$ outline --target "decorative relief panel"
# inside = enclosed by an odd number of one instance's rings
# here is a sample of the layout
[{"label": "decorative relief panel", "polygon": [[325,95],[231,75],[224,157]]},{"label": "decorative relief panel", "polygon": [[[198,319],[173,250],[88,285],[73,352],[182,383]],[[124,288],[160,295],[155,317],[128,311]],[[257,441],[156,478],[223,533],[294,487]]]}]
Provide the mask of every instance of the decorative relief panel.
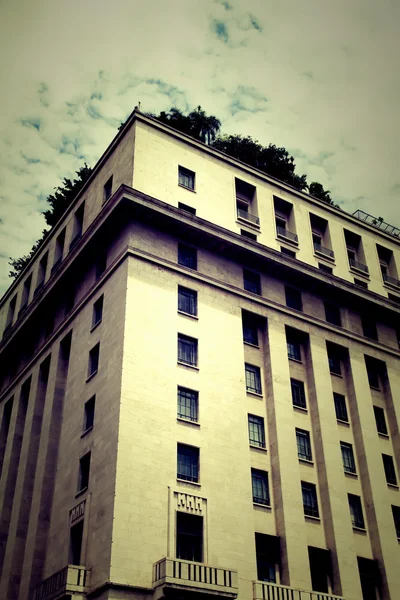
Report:
[{"label": "decorative relief panel", "polygon": [[179,492],[175,492],[174,494],[176,498],[177,506],[177,510],[183,511],[196,514],[203,514],[205,507],[206,500],[200,497],[184,493]]},{"label": "decorative relief panel", "polygon": [[85,509],[86,499],[85,499],[76,506],[70,511],[70,523],[71,525],[77,522],[83,518],[85,513]]}]

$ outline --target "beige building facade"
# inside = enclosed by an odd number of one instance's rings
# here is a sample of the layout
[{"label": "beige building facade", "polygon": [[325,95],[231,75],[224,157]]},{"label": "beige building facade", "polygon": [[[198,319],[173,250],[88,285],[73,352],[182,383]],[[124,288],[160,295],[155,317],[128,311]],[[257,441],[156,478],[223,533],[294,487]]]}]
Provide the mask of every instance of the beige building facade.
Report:
[{"label": "beige building facade", "polygon": [[163,125],[135,110],[99,161],[85,187],[0,302],[0,524],[0,599],[43,600],[98,598],[102,600],[223,597],[244,600],[395,600],[400,597],[400,318],[400,231],[361,212],[351,216]]}]

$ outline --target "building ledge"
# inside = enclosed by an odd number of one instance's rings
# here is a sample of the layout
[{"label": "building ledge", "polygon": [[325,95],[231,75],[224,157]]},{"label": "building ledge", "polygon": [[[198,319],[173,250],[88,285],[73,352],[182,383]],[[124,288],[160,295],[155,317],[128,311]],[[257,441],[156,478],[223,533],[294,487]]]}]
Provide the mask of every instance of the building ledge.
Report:
[{"label": "building ledge", "polygon": [[345,600],[343,597],[334,595],[330,593],[325,593],[308,590],[305,590],[283,585],[275,584],[275,583],[255,581],[253,584],[253,600],[280,599],[307,600]]}]

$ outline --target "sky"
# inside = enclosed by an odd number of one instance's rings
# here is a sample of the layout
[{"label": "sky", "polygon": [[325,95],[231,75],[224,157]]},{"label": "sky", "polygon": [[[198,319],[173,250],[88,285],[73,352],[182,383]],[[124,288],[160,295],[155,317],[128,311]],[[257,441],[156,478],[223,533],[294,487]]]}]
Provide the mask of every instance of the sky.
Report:
[{"label": "sky", "polygon": [[351,213],[359,208],[400,227],[400,173],[398,162],[400,131],[400,70],[397,63],[400,53],[400,2],[396,0],[287,0],[283,3],[270,0],[147,0],[143,2],[76,0],[0,0],[0,295],[11,285],[8,260],[28,253],[46,225],[41,212],[47,208],[46,197],[85,163],[93,166],[116,134],[118,127],[140,101],[142,112],[158,112],[175,106],[187,113],[199,106],[222,121],[222,133],[250,135],[264,145],[271,143],[285,147],[295,159],[298,174],[306,173],[308,182],[320,181],[341,208]]}]

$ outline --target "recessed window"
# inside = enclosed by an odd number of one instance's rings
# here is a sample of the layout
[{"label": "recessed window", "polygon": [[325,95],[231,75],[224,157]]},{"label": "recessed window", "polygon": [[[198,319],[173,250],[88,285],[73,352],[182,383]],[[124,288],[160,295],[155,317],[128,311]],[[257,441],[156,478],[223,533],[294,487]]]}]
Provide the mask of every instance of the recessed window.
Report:
[{"label": "recessed window", "polygon": [[325,313],[326,319],[327,322],[337,326],[341,327],[341,316],[340,309],[336,306],[327,302],[324,302]]},{"label": "recessed window", "polygon": [[388,299],[389,299],[394,302],[398,304],[400,304],[400,296],[397,296],[393,294],[389,293],[388,294]]},{"label": "recessed window", "polygon": [[254,241],[257,241],[257,235],[254,234],[245,230],[241,229],[240,232],[240,234],[244,237],[245,237]]},{"label": "recessed window", "polygon": [[[310,546],[308,546],[308,550],[310,569],[312,588],[313,592],[321,592],[328,595],[329,589],[328,581],[332,579],[332,564],[329,550]],[[314,594],[310,594],[310,597],[327,600],[327,596],[316,593]]]},{"label": "recessed window", "polygon": [[345,473],[349,473],[354,474],[356,473],[356,467],[354,457],[353,449],[351,444],[343,443],[345,442],[340,442],[342,456],[342,460]]},{"label": "recessed window", "polygon": [[365,529],[365,524],[363,514],[361,499],[358,495],[348,494],[348,500],[352,525],[352,526],[356,528]]},{"label": "recessed window", "polygon": [[256,366],[245,363],[246,391],[255,393],[260,394],[262,393],[261,380],[260,368]]},{"label": "recessed window", "polygon": [[287,344],[288,358],[294,360],[301,361],[301,346],[300,342],[292,337],[287,337]]},{"label": "recessed window", "polygon": [[79,470],[78,487],[78,493],[88,488],[89,482],[90,469],[91,453],[89,452],[80,458]]},{"label": "recessed window", "polygon": [[361,288],[368,289],[368,283],[362,280],[360,280],[356,278],[354,278],[354,284]]},{"label": "recessed window", "polygon": [[198,422],[198,392],[182,387],[178,387],[177,398],[177,417],[183,419],[188,420],[194,422]]},{"label": "recessed window", "polygon": [[365,316],[361,316],[361,320],[363,333],[364,336],[375,341],[378,341],[378,336],[376,324],[371,317],[364,315]]},{"label": "recessed window", "polygon": [[290,382],[291,384],[292,402],[294,407],[298,407],[306,409],[306,400],[305,393],[304,382],[291,378]]},{"label": "recessed window", "polygon": [[340,377],[341,373],[341,361],[339,352],[334,348],[329,346],[328,351],[328,362],[331,375],[332,374],[339,375]]},{"label": "recessed window", "polygon": [[96,301],[93,305],[92,327],[92,328],[99,324],[102,320],[103,311],[104,295],[101,295]]},{"label": "recessed window", "polygon": [[198,315],[197,314],[197,292],[181,286],[178,286],[178,311],[194,316]]},{"label": "recessed window", "polygon": [[41,290],[44,284],[45,279],[46,275],[48,260],[48,250],[42,257],[40,260],[35,291],[34,292],[34,297]]},{"label": "recessed window", "polygon": [[265,505],[270,507],[270,500],[268,480],[268,472],[262,471],[255,469],[251,469],[252,481],[252,487],[253,503]]},{"label": "recessed window", "polygon": [[88,375],[88,377],[90,377],[96,373],[97,373],[99,365],[99,357],[100,343],[98,343],[90,350],[89,354]]},{"label": "recessed window", "polygon": [[32,272],[26,279],[23,286],[22,296],[21,301],[21,305],[19,311],[19,316],[24,312],[27,306],[29,299],[32,280]]},{"label": "recessed window", "polygon": [[184,335],[182,334],[178,334],[178,362],[193,366],[197,366],[198,340]]},{"label": "recessed window", "polygon": [[244,269],[243,271],[244,285],[244,289],[255,294],[261,295],[261,282],[259,273],[258,273]]},{"label": "recessed window", "polygon": [[318,268],[322,271],[329,274],[333,274],[333,268],[326,265],[322,263],[318,263]]},{"label": "recessed window", "polygon": [[378,365],[375,361],[371,360],[366,360],[367,375],[370,387],[376,389],[380,389],[379,374],[379,369]]},{"label": "recessed window", "polygon": [[112,195],[113,177],[112,175],[108,180],[104,186],[104,202],[106,202],[110,199]]},{"label": "recessed window", "polygon": [[348,416],[345,397],[344,395],[336,393],[333,394],[334,400],[335,410],[336,414],[336,418],[340,421],[348,423]]},{"label": "recessed window", "polygon": [[185,204],[180,202],[178,202],[178,208],[187,212],[191,214],[196,215],[196,209]]},{"label": "recessed window", "polygon": [[67,290],[66,292],[65,301],[65,311],[64,313],[66,317],[70,312],[71,312],[75,305],[76,295],[76,291],[73,284],[71,284]]},{"label": "recessed window", "polygon": [[243,313],[242,318],[243,340],[246,343],[258,346],[258,325],[256,319],[247,313]]},{"label": "recessed window", "polygon": [[396,473],[394,465],[393,457],[389,455],[383,454],[382,453],[382,457],[384,468],[387,483],[391,485],[397,486],[397,480]]},{"label": "recessed window", "polygon": [[199,482],[199,448],[178,443],[177,450],[177,478],[187,481],[194,482]]},{"label": "recessed window", "polygon": [[248,419],[249,441],[250,445],[256,446],[261,448],[265,448],[265,442],[264,419],[261,417],[249,414]]},{"label": "recessed window", "polygon": [[285,291],[286,305],[289,307],[299,311],[303,311],[302,304],[302,299],[301,292],[298,290],[289,286],[285,286]]},{"label": "recessed window", "polygon": [[304,460],[308,461],[312,461],[312,454],[310,438],[310,434],[308,431],[296,428],[296,437],[298,453],[298,458]]},{"label": "recessed window", "polygon": [[93,396],[85,403],[84,410],[84,419],[83,432],[85,432],[92,428],[94,424],[95,404],[95,396]]},{"label": "recessed window", "polygon": [[107,256],[106,252],[102,251],[101,252],[96,260],[95,269],[95,277],[96,281],[98,280],[105,271],[107,267]]},{"label": "recessed window", "polygon": [[288,256],[292,258],[296,258],[296,252],[293,251],[284,247],[280,247],[280,249],[281,253]]},{"label": "recessed window", "polygon": [[192,171],[183,167],[179,166],[178,169],[178,179],[179,185],[183,187],[191,190],[194,191],[195,187],[195,172]]},{"label": "recessed window", "polygon": [[203,517],[178,511],[176,513],[176,556],[178,559],[188,561],[203,562]]},{"label": "recessed window", "polygon": [[181,243],[178,243],[178,264],[189,268],[197,271],[197,250],[194,248]]},{"label": "recessed window", "polygon": [[81,555],[83,535],[83,530],[84,520],[82,520],[70,528],[70,543],[69,560],[69,564],[76,565],[81,565]]},{"label": "recessed window", "polygon": [[278,536],[268,535],[255,532],[256,552],[257,574],[257,580],[259,581],[276,583],[276,571],[280,564],[280,545]]},{"label": "recessed window", "polygon": [[400,540],[400,507],[392,505],[392,511],[395,528],[396,534],[398,539],[399,538]]},{"label": "recessed window", "polygon": [[375,406],[373,407],[374,411],[375,420],[376,422],[377,432],[384,435],[388,435],[388,433],[385,416],[384,409],[383,409],[379,407]]},{"label": "recessed window", "polygon": [[64,228],[57,237],[56,240],[55,246],[54,261],[53,266],[50,273],[54,273],[57,269],[62,261],[64,249],[65,237],[66,230]]},{"label": "recessed window", "polygon": [[82,235],[84,215],[85,205],[85,201],[80,206],[76,211],[74,215],[74,219],[72,236],[69,248],[71,250],[76,244],[78,242]]},{"label": "recessed window", "polygon": [[316,488],[314,484],[307,482],[301,482],[302,495],[303,499],[304,516],[319,517],[319,513]]}]

